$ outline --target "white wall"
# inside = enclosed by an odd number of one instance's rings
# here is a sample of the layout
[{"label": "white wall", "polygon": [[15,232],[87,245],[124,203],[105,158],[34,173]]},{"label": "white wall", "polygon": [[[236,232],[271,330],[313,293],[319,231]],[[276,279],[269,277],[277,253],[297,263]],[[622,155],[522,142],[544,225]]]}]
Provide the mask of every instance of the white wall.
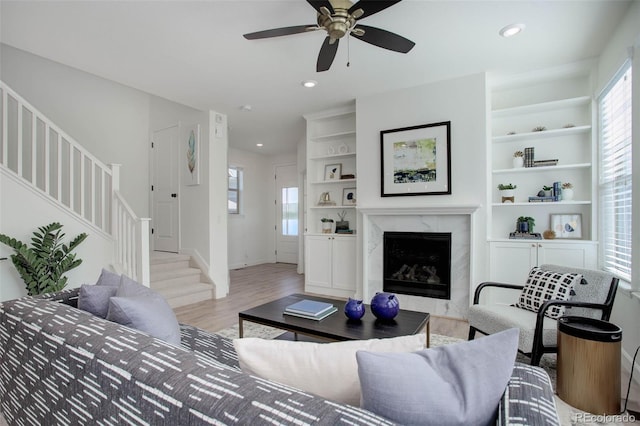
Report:
[{"label": "white wall", "polygon": [[[356,99],[358,204],[358,208],[385,207],[420,207],[432,204],[484,204],[486,197],[486,79],[483,73],[397,91]],[[451,195],[381,197],[380,146],[380,131],[451,120]],[[482,206],[476,214],[473,252],[475,257],[472,275],[479,283],[488,276],[485,254],[486,207]]]},{"label": "white wall", "polygon": [[268,239],[268,233],[273,230],[273,224],[269,222],[267,215],[265,211],[271,207],[273,198],[269,192],[268,178],[271,173],[268,157],[257,153],[235,149],[229,149],[229,166],[236,166],[243,169],[243,178],[241,196],[241,207],[240,214],[229,215],[229,268],[233,269],[270,262]]},{"label": "white wall", "polygon": [[148,157],[149,125],[149,110],[150,98],[148,94],[11,47],[1,43],[0,48],[0,73],[2,80],[105,164],[121,163],[121,192],[139,217],[148,217],[149,166]]},{"label": "white wall", "polygon": [[[633,158],[634,170],[637,170],[640,163],[640,25],[640,1],[635,1],[611,38],[602,53],[598,65],[598,75],[594,95],[598,95],[629,56],[629,48],[634,49],[633,68],[633,107]],[[621,327],[623,331],[623,360],[625,368],[629,369],[631,361],[636,349],[640,344],[640,292],[640,233],[638,229],[640,225],[640,173],[635,173],[633,177],[633,242],[632,275],[633,283],[621,283],[614,306],[611,321]],[[639,380],[640,368],[636,365],[636,380]],[[633,294],[630,289],[636,290]]]},{"label": "white wall", "polygon": [[[53,207],[43,194],[23,185],[18,177],[4,170],[0,170],[0,228],[0,232],[30,245],[33,232],[38,228],[57,221],[63,225],[62,231],[67,235],[62,242],[67,244],[80,233],[85,232],[89,235],[74,251],[78,259],[82,259],[82,264],[78,267],[65,274],[68,278],[68,288],[75,288],[84,283],[96,283],[102,267],[109,267],[109,263],[104,259],[111,259],[114,252],[113,240],[107,235],[102,232],[92,228],[87,228],[86,224],[75,216],[60,208]],[[0,243],[0,256],[10,258],[0,263],[0,301],[10,300],[27,295],[24,283],[11,262],[10,257],[14,250]]]},{"label": "white wall", "polygon": [[274,174],[276,166],[281,165],[297,164],[298,154],[292,153],[267,156],[256,153],[235,149],[229,149],[229,165],[243,167],[244,176],[241,215],[229,215],[229,265],[230,269],[265,263],[272,263],[276,261],[275,252],[275,233],[274,228],[276,217],[276,210],[274,202],[276,194]]}]

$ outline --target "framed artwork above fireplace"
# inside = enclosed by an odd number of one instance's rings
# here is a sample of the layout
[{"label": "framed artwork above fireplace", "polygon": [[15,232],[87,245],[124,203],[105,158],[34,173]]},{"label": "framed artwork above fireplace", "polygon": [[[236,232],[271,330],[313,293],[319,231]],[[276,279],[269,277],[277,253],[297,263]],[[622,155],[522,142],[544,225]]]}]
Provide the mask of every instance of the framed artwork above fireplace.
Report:
[{"label": "framed artwork above fireplace", "polygon": [[450,121],[381,131],[381,197],[395,196],[451,194]]}]

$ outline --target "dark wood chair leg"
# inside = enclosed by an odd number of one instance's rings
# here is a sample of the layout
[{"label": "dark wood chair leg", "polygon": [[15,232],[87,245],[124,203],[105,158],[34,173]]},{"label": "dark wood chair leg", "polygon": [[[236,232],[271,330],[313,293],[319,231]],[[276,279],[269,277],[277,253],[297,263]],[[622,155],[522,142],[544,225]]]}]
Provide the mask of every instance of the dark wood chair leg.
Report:
[{"label": "dark wood chair leg", "polygon": [[473,340],[475,336],[476,330],[474,327],[470,326],[469,331],[468,340]]}]

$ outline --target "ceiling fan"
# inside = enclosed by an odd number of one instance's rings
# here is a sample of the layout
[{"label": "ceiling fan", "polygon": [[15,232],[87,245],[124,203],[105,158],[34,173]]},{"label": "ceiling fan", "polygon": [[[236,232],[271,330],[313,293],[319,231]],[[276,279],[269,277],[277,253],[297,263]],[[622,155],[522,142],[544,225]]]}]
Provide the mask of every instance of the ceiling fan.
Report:
[{"label": "ceiling fan", "polygon": [[335,57],[338,47],[340,38],[349,35],[376,46],[397,52],[408,53],[416,43],[394,33],[381,29],[359,24],[360,20],[383,10],[397,3],[402,0],[360,0],[353,4],[348,0],[306,0],[317,12],[317,24],[303,25],[279,28],[244,34],[245,39],[250,40],[275,37],[302,33],[324,29],[328,33],[319,52],[316,69],[318,73],[329,69]]}]

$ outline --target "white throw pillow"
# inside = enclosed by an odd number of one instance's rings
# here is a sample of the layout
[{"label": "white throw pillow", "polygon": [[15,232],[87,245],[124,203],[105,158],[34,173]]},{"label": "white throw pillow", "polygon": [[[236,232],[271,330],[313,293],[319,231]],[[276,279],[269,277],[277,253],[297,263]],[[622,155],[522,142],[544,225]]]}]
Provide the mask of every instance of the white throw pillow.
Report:
[{"label": "white throw pillow", "polygon": [[234,339],[233,343],[237,352],[241,368],[244,372],[300,389],[334,401],[359,406],[361,397],[356,352],[362,350],[373,352],[413,352],[424,348],[426,341],[425,333],[394,338],[351,341],[328,343],[318,343],[270,340],[255,338]]}]

